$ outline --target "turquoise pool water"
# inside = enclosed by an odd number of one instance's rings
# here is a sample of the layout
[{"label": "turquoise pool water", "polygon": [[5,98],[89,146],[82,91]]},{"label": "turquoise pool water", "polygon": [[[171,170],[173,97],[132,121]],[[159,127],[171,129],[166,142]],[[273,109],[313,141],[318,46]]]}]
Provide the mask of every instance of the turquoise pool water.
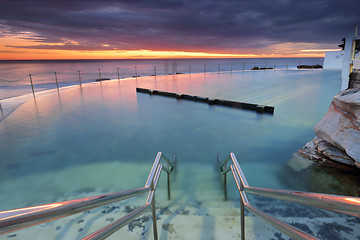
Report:
[{"label": "turquoise pool water", "polygon": [[[185,74],[135,78],[109,81],[78,86],[29,100],[0,122],[0,153],[1,163],[0,174],[0,210],[49,202],[66,198],[90,188],[100,192],[115,191],[143,185],[153,160],[157,152],[162,151],[167,157],[177,152],[179,160],[179,168],[193,164],[213,165],[216,161],[216,154],[220,153],[225,158],[231,151],[235,153],[251,185],[260,187],[287,188],[287,184],[279,178],[279,173],[292,154],[314,137],[313,128],[326,112],[332,98],[341,88],[340,71],[320,70],[299,71],[295,70],[257,71]],[[265,114],[163,97],[135,92],[138,87],[253,103],[271,105],[275,107],[274,115]]]}]

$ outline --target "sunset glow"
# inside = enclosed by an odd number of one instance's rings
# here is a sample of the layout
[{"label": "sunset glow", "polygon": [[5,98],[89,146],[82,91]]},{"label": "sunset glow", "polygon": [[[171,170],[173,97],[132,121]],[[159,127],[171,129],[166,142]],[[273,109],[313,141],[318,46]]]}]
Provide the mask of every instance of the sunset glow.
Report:
[{"label": "sunset glow", "polygon": [[[316,11],[309,11],[304,3],[289,3],[285,0],[273,5],[263,0],[251,1],[226,1],[226,4],[214,0],[189,2],[184,0],[139,2],[110,0],[105,2],[89,1],[85,3],[77,0],[66,2],[35,0],[23,7],[19,1],[5,1],[0,10],[0,60],[93,59],[134,59],[189,58],[247,58],[324,57],[325,51],[337,51],[336,47],[351,28],[357,16],[354,11],[333,11],[330,4],[318,1]],[[333,18],[329,18],[328,12],[334,12]],[[345,17],[342,12],[348,13]],[[340,24],[337,19],[342,19]]]},{"label": "sunset glow", "polygon": [[306,50],[301,50],[301,52],[322,52],[337,51],[341,51],[341,49],[304,49]]},{"label": "sunset glow", "polygon": [[72,41],[53,43],[41,44],[31,39],[27,39],[22,36],[12,36],[0,38],[0,60],[31,60],[54,59],[148,59],[185,58],[250,58],[307,57],[324,57],[324,50],[303,50],[299,49],[305,44],[298,44],[288,43],[272,45],[264,49],[253,49],[243,50],[244,53],[230,53],[224,50],[224,53],[206,51],[170,51],[146,49],[124,50],[113,48],[108,44],[103,44],[98,47],[105,50],[74,50],[60,49],[65,46],[82,47],[82,44],[76,41]]}]

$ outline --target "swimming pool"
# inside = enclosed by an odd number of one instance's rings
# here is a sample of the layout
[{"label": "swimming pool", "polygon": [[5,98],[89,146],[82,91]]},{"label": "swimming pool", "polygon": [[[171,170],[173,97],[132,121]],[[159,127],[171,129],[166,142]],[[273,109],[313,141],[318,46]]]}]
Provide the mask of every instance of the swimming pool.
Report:
[{"label": "swimming pool", "polygon": [[[1,160],[0,189],[3,193],[0,198],[1,210],[15,208],[73,198],[88,193],[117,191],[142,186],[156,153],[161,150],[165,155],[179,154],[179,171],[191,168],[192,164],[199,164],[209,169],[215,163],[217,152],[224,157],[231,152],[235,152],[251,185],[260,187],[281,188],[288,188],[279,176],[284,164],[290,159],[292,154],[314,137],[313,128],[326,112],[332,98],[340,89],[340,72],[327,70],[289,71],[281,70],[257,71],[186,74],[144,77],[91,83],[38,97],[23,104],[0,123],[0,156]],[[149,95],[135,92],[137,87],[192,94],[207,97],[270,105],[275,107],[275,115],[259,114],[255,112]]]}]

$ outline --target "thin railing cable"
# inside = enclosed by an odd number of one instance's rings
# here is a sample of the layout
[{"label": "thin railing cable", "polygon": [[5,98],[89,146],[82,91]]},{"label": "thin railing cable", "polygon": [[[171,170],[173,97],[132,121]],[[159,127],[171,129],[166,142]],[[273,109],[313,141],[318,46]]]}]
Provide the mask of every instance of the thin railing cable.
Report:
[{"label": "thin railing cable", "polygon": [[[258,195],[260,195],[292,202],[337,212],[360,217],[360,198],[356,197],[335,195],[306,192],[283,190],[277,190],[273,189],[250,187],[238,162],[234,153],[231,153],[223,162],[218,154],[218,157],[220,172],[225,176],[231,170],[241,196],[241,202],[244,204],[245,208],[260,218],[266,221],[283,232],[296,239],[308,239],[308,237],[314,238],[299,230],[277,220],[271,217],[250,205],[246,197],[246,192]],[[226,164],[230,159],[232,163],[228,167]],[[241,211],[242,219],[245,212]],[[242,226],[242,235],[244,235],[244,230]],[[226,185],[224,185],[225,189]]]},{"label": "thin railing cable", "polygon": [[[197,73],[206,72],[216,72],[231,71],[229,72],[238,71],[247,71],[251,69],[251,66],[248,70],[249,64],[241,63],[229,63],[230,65],[223,69],[223,64],[203,64],[205,65],[197,64],[193,64],[193,69],[191,64],[187,64],[183,65],[177,63],[173,64],[170,63],[162,67],[163,69],[164,75],[173,74],[187,73],[189,74],[199,72]],[[116,68],[111,71],[107,71],[103,73],[112,76],[111,79],[120,79],[120,68],[123,76],[124,74],[130,78],[132,77],[139,77],[139,70],[145,71],[144,76],[154,76],[158,75],[157,72],[161,72],[160,67],[158,67],[158,71],[156,70],[156,66],[136,66],[132,68],[130,67]],[[44,72],[40,73],[31,74],[34,77],[44,79],[42,78],[47,78],[52,79],[53,72]],[[0,82],[14,82],[21,81],[27,78],[29,74],[19,79],[4,79],[0,78]],[[72,79],[75,75],[71,77],[69,72],[61,72],[55,71],[59,74],[63,74],[67,75],[67,78]],[[83,72],[83,74],[95,76],[96,72]],[[274,71],[279,65],[275,63],[273,65]],[[193,72],[195,65],[199,69]],[[286,64],[286,71],[288,68],[288,64]],[[101,71],[100,79],[103,74]],[[178,71],[178,69],[182,69],[182,71]],[[90,82],[90,79],[85,80]],[[265,69],[267,65],[265,62]],[[50,81],[45,83],[52,83]],[[255,62],[254,66],[257,64]],[[203,70],[201,69],[203,65]],[[41,83],[44,83],[42,80]]]},{"label": "thin railing cable", "polygon": [[0,77],[0,81],[7,82],[16,82],[21,81],[25,79],[29,76],[29,74],[23,77],[22,78],[9,80],[10,79],[1,79]]}]

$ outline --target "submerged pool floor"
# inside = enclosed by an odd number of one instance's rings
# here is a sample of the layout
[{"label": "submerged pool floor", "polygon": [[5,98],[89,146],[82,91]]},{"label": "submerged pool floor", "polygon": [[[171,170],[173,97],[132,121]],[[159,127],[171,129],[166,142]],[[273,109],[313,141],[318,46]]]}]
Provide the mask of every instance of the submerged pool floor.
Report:
[{"label": "submerged pool floor", "polygon": [[[0,191],[4,193],[0,197],[0,210],[16,208],[84,196],[88,194],[116,191],[143,186],[155,156],[159,150],[169,157],[174,153],[178,153],[179,171],[189,172],[189,182],[191,182],[191,164],[201,164],[208,169],[213,169],[210,175],[216,178],[217,174],[214,168],[217,152],[224,158],[231,152],[235,153],[251,185],[259,187],[288,188],[280,174],[284,165],[298,149],[314,137],[313,128],[326,112],[332,98],[340,88],[340,73],[336,71],[296,71],[268,71],[221,73],[189,74],[116,80],[78,86],[38,97],[23,104],[0,122]],[[256,112],[229,108],[136,93],[136,87],[183,93],[274,106],[275,110],[274,115],[258,114]]]}]

